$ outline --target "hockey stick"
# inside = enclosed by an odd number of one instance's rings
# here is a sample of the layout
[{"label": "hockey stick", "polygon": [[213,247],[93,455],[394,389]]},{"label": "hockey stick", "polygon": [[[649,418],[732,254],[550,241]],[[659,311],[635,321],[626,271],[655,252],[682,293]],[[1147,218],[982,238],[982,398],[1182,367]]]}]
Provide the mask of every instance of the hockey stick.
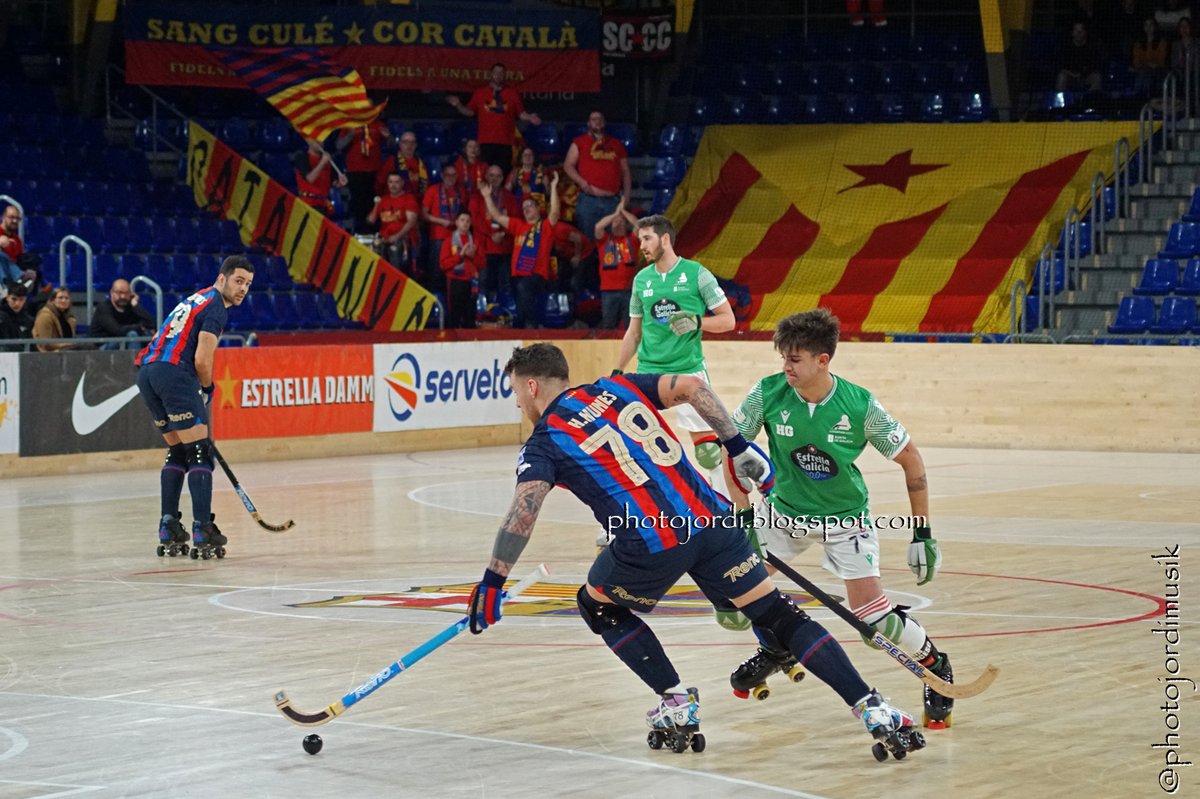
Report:
[{"label": "hockey stick", "polygon": [[295,526],[295,521],[290,519],[281,525],[273,525],[263,520],[253,503],[242,487],[231,469],[210,438],[210,451],[228,478],[243,504],[254,520],[261,528],[273,533],[282,533]]},{"label": "hockey stick", "polygon": [[[279,690],[274,697],[275,704],[282,715],[292,723],[301,726],[319,726],[333,719],[444,644],[448,642],[469,626],[469,617],[464,617],[445,629],[382,670],[363,684],[323,710],[316,713],[307,713],[294,708],[285,690]],[[504,593],[503,601],[510,601],[549,574],[544,564],[540,564],[534,571]]]},{"label": "hockey stick", "polygon": [[961,699],[973,697],[987,690],[998,675],[999,669],[990,663],[977,679],[969,683],[949,683],[930,671],[828,594],[804,577],[784,561],[768,551],[766,561],[812,595],[826,607],[840,617],[873,644],[897,661],[937,693],[948,698]]}]

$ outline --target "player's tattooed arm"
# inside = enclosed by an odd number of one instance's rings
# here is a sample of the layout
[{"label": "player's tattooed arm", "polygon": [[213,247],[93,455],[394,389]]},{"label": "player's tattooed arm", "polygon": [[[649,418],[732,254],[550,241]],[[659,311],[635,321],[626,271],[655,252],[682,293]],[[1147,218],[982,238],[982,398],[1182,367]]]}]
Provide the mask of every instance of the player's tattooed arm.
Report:
[{"label": "player's tattooed arm", "polygon": [[660,383],[660,393],[667,397],[667,406],[672,406],[687,403],[707,422],[722,442],[736,437],[739,432],[726,409],[708,384],[698,378],[684,375],[663,376],[668,382],[664,393]]},{"label": "player's tattooed arm", "polygon": [[489,568],[503,575],[507,575],[520,556],[531,536],[542,505],[546,496],[553,487],[551,483],[540,481],[529,481],[517,485],[511,507],[498,532],[494,545],[492,558],[489,564]]}]

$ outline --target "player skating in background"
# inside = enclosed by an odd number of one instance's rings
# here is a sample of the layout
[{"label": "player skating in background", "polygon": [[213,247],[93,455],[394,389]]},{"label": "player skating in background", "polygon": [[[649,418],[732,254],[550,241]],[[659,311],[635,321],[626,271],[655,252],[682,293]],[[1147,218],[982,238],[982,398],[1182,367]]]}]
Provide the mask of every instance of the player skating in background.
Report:
[{"label": "player skating in background", "polygon": [[[732,415],[740,434],[751,441],[765,428],[770,456],[778,471],[775,487],[758,516],[755,534],[768,551],[785,560],[794,559],[816,539],[824,542],[824,567],[844,581],[848,604],[855,614],[947,682],[953,680],[950,662],[904,605],[891,605],[880,583],[879,539],[870,517],[867,487],[855,462],[868,444],[902,468],[909,497],[913,534],[907,562],[922,586],[934,579],[942,557],[929,526],[929,498],[924,462],[907,430],[885,410],[871,392],[829,372],[839,336],[839,321],[825,308],[788,316],[777,324],[773,343],[783,360],[783,371],[758,381]],[[730,681],[738,695],[759,690],[771,673],[792,670],[795,663],[789,650],[770,631],[754,625],[762,647],[733,673]],[[925,687],[924,706],[926,726],[949,726],[954,701]],[[731,608],[717,613],[722,626],[738,626]],[[744,493],[731,485],[737,506],[749,507]]]},{"label": "player skating in background", "polygon": [[227,538],[217,529],[211,509],[213,463],[205,411],[214,390],[213,377],[214,354],[227,319],[227,307],[243,302],[253,279],[253,265],[243,256],[229,256],[224,260],[214,284],[189,296],[172,311],[156,334],[136,358],[138,389],[169,449],[161,473],[161,513],[158,554],[188,554],[188,535],[180,520],[179,504],[185,474],[192,500],[193,521],[192,544],[206,559],[213,554],[223,558]]},{"label": "player skating in background", "polygon": [[701,750],[698,692],[683,683],[656,636],[634,611],[648,613],[684,574],[690,575],[708,598],[725,598],[778,640],[817,677],[829,684],[881,742],[901,755],[924,744],[909,715],[889,705],[863,681],[837,640],[775,588],[759,556],[753,552],[729,504],[696,471],[658,411],[687,403],[709,424],[728,452],[734,477],[751,487],[769,485],[772,466],[757,448],[742,437],[706,381],[691,375],[629,374],[570,388],[567,360],[555,346],[543,343],[516,349],[507,367],[519,407],[535,426],[518,457],[516,489],[512,505],[496,537],[491,560],[469,601],[470,630],[476,634],[500,619],[503,583],[529,541],[546,494],[556,485],[563,485],[585,503],[613,538],[599,553],[576,597],[583,620],[660,699],[647,715],[650,747]]}]

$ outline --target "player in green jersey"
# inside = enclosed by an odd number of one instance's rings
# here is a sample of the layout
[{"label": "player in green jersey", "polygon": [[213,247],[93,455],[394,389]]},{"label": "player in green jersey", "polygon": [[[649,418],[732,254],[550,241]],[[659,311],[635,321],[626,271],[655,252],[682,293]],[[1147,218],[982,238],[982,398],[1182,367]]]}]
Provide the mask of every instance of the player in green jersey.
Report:
[{"label": "player in green jersey", "polygon": [[[615,372],[623,371],[636,352],[639,373],[666,373],[694,375],[708,381],[702,346],[702,334],[727,332],[736,328],[734,313],[715,277],[700,263],[679,256],[674,249],[676,231],[671,221],[661,214],[640,219],[636,226],[641,249],[648,265],[635,276],[632,286],[628,327],[622,341]],[[710,484],[720,492],[728,495],[721,466],[721,450],[716,436],[705,421],[687,404],[676,407],[678,424],[692,437],[697,463],[706,471]]]},{"label": "player in green jersey", "polygon": [[[879,538],[869,515],[868,490],[855,461],[868,444],[904,471],[912,517],[905,522],[914,531],[908,554],[909,565],[922,586],[933,579],[941,562],[940,549],[929,528],[929,498],[924,462],[906,429],[867,390],[829,372],[839,335],[839,322],[827,308],[791,315],[777,323],[773,344],[783,359],[783,371],[758,381],[732,416],[745,439],[752,440],[765,428],[771,458],[777,469],[775,486],[750,531],[769,550],[786,561],[797,556],[815,540],[824,541],[823,567],[844,580],[848,604],[853,612],[945,680],[953,681],[950,663],[905,606],[890,604],[880,582]],[[776,671],[792,672],[794,663],[763,631],[755,629],[763,646],[730,677],[739,696]],[[953,700],[925,689],[925,724],[934,727],[949,726]],[[749,502],[735,487],[735,504],[748,508]],[[717,620],[736,626],[723,611]]]}]

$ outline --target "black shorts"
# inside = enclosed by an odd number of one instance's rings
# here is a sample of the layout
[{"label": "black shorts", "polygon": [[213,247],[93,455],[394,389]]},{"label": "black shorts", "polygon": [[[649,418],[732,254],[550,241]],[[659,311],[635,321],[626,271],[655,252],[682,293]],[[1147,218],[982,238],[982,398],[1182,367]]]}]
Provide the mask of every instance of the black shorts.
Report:
[{"label": "black shorts", "polygon": [[692,535],[687,542],[657,553],[648,553],[617,538],[599,554],[588,573],[588,583],[616,604],[644,612],[651,611],[666,592],[685,574],[689,575],[708,598],[721,597],[733,599],[749,591],[769,576],[765,567],[739,526],[715,526]]},{"label": "black shorts", "polygon": [[206,424],[207,415],[201,395],[199,382],[196,376],[173,364],[154,362],[138,368],[137,384],[141,397],[149,410],[156,428],[161,432],[185,430],[201,424]]}]

